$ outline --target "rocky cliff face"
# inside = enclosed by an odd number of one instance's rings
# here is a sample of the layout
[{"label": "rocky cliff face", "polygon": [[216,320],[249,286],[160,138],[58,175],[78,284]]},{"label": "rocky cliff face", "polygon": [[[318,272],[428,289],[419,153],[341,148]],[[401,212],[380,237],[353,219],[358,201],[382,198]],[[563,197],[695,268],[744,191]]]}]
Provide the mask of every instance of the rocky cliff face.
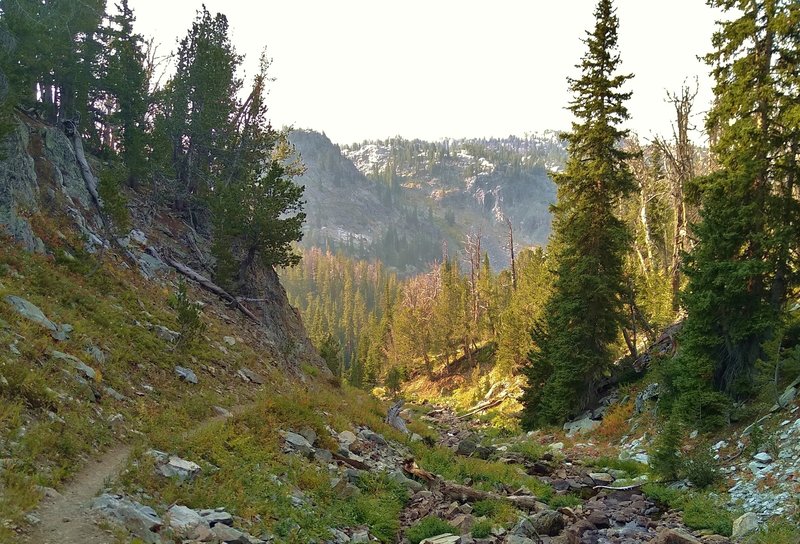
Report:
[{"label": "rocky cliff face", "polygon": [[366,142],[341,148],[320,133],[304,130],[291,132],[290,138],[309,169],[300,180],[306,187],[309,217],[304,245],[322,247],[332,240],[362,247],[358,257],[391,259],[394,236],[426,241],[401,250],[399,270],[412,272],[424,269],[431,260],[441,258],[441,246],[446,241],[452,254],[458,251],[467,232],[482,232],[483,246],[495,267],[507,267],[509,259],[506,243],[509,220],[513,227],[517,248],[546,244],[550,231],[549,205],[555,200],[555,187],[549,175],[561,168],[566,157],[564,145],[553,133],[534,137],[479,140],[449,140],[438,142],[396,139]]},{"label": "rocky cliff face", "polygon": [[[60,230],[52,232],[52,225],[58,225],[58,229],[75,229],[84,241],[83,250],[94,254],[103,248],[117,254],[124,266],[137,266],[142,274],[156,282],[164,282],[174,271],[173,263],[179,263],[207,278],[211,277],[213,260],[210,254],[210,241],[154,203],[150,195],[128,194],[128,207],[131,213],[131,230],[126,233],[112,232],[95,206],[79,169],[71,142],[60,129],[26,117],[21,117],[10,137],[6,140],[0,162],[0,232],[28,251],[46,254],[51,251],[47,240],[64,235]],[[258,318],[264,345],[277,361],[288,368],[297,369],[302,364],[310,364],[327,373],[326,367],[307,338],[300,316],[290,305],[274,269],[252,268],[245,300],[227,301],[245,308]],[[90,156],[89,160],[96,175],[104,166]]]},{"label": "rocky cliff face", "polygon": [[[47,250],[45,244],[32,228],[31,219],[38,213],[50,214],[61,211],[72,216],[76,226],[86,234],[99,229],[98,216],[88,212],[90,197],[78,168],[70,142],[59,129],[31,120],[16,124],[12,133],[4,143],[0,165],[0,225],[11,238],[28,250],[42,253]],[[90,237],[91,242],[98,241]]]}]

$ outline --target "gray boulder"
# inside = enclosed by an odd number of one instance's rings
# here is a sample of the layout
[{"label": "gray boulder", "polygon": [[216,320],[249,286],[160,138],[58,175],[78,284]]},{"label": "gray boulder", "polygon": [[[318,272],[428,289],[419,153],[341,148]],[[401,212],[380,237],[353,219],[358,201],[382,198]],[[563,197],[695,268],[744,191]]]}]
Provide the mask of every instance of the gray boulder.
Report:
[{"label": "gray boulder", "polygon": [[247,368],[242,367],[237,373],[246,381],[248,381],[258,385],[263,385],[265,381],[263,377],[257,373]]},{"label": "gray boulder", "polygon": [[223,543],[228,544],[250,544],[251,540],[247,534],[226,525],[221,524],[217,524],[210,529],[217,539]]},{"label": "gray boulder", "polygon": [[166,327],[161,325],[154,325],[153,329],[158,337],[165,341],[172,343],[177,342],[180,338],[181,334]]},{"label": "gray boulder", "polygon": [[66,362],[81,374],[85,378],[89,380],[96,380],[96,371],[76,357],[59,351],[53,350],[51,354],[53,358]]},{"label": "gray boulder", "polygon": [[27,319],[36,323],[54,332],[58,331],[58,326],[53,322],[47,318],[40,308],[26,300],[20,297],[12,295],[7,295],[5,298],[6,302],[12,306],[16,312]]},{"label": "gray boulder", "polygon": [[202,510],[198,513],[213,527],[215,525],[220,523],[225,525],[232,526],[233,524],[233,516],[229,513],[223,510]]},{"label": "gray boulder", "polygon": [[178,536],[192,538],[199,533],[205,533],[204,529],[210,529],[209,523],[199,513],[194,510],[182,505],[173,505],[167,512],[169,525]]},{"label": "gray boulder", "polygon": [[148,544],[160,544],[161,540],[156,533],[162,526],[162,521],[152,508],[118,495],[104,494],[95,499],[92,503],[91,508],[110,520],[120,524],[133,534]]},{"label": "gray boulder", "polygon": [[760,521],[757,515],[751,512],[747,512],[735,520],[734,519],[731,538],[736,541],[749,534],[759,529],[760,525]]},{"label": "gray boulder", "polygon": [[555,536],[559,534],[565,525],[564,517],[559,512],[551,510],[544,510],[533,515],[529,518],[530,522],[535,529],[538,535],[542,535]]},{"label": "gray boulder", "polygon": [[190,480],[200,473],[201,467],[195,463],[176,456],[170,456],[167,462],[161,462],[157,468],[157,472],[163,476],[170,478],[174,477],[180,480]]},{"label": "gray boulder", "polygon": [[194,384],[198,384],[198,379],[195,373],[190,369],[180,366],[175,366],[174,370],[177,375],[183,380],[189,383]]}]

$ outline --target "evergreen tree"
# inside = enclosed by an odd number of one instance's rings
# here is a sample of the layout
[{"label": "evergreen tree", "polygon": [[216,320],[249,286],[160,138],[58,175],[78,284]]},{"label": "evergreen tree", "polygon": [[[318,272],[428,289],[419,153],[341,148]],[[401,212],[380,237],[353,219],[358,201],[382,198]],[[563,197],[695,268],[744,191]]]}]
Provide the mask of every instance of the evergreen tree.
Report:
[{"label": "evergreen tree", "polygon": [[118,13],[110,19],[114,26],[107,31],[108,37],[107,66],[103,85],[115,99],[116,109],[111,115],[110,123],[119,131],[119,144],[121,155],[129,173],[129,183],[134,186],[144,173],[145,163],[145,117],[148,107],[148,77],[145,71],[145,56],[142,36],[133,32],[134,15],[127,0],[123,0],[117,5]]},{"label": "evergreen tree", "polygon": [[[236,97],[243,84],[236,74],[242,60],[230,42],[228,19],[220,12],[214,16],[203,6],[186,37],[180,42],[177,54],[176,73],[167,86],[167,98],[165,106],[172,145],[174,169],[178,179],[176,188],[178,204],[187,207],[190,203],[193,211],[197,211],[198,203],[195,197],[214,186],[222,163],[227,157],[225,151],[232,148],[230,140],[235,129],[237,108]],[[191,220],[197,223],[194,213]]]},{"label": "evergreen tree", "polygon": [[558,203],[553,207],[554,229],[551,250],[555,252],[557,261],[553,294],[547,305],[546,315],[526,372],[528,384],[524,394],[524,424],[528,427],[561,421],[582,410],[593,397],[597,380],[608,370],[613,360],[612,346],[625,319],[620,298],[625,286],[623,264],[630,237],[626,226],[615,214],[618,202],[636,187],[626,164],[629,154],[618,146],[628,132],[617,127],[629,117],[624,103],[631,94],[619,89],[632,76],[616,74],[620,61],[617,46],[618,21],[611,0],[599,0],[595,13],[596,26],[585,40],[587,51],[580,64],[581,77],[569,80],[574,97],[569,107],[577,119],[570,133],[563,135],[568,142],[570,155],[564,172],[555,176],[558,192]]},{"label": "evergreen tree", "polygon": [[248,269],[257,261],[266,266],[290,266],[299,262],[299,256],[294,253],[291,244],[302,239],[302,225],[305,218],[301,199],[304,187],[296,185],[292,178],[302,172],[301,165],[292,159],[293,152],[284,134],[273,130],[266,118],[265,87],[268,62],[262,57],[261,72],[256,76],[250,96],[239,107],[234,121],[236,130],[229,136],[231,150],[227,159],[220,162],[222,179],[218,180],[210,198],[214,233],[214,252],[218,265],[217,276],[236,291],[242,287]]},{"label": "evergreen tree", "polygon": [[706,427],[725,422],[726,398],[723,393],[737,397],[750,393],[756,361],[764,356],[763,345],[779,331],[788,294],[798,286],[798,261],[797,242],[800,238],[800,207],[796,194],[800,140],[797,91],[800,80],[800,4],[791,1],[715,0],[709,4],[737,14],[731,20],[721,22],[713,40],[715,51],[707,56],[715,81],[715,101],[706,122],[713,139],[712,150],[719,166],[718,172],[697,180],[693,189],[701,201],[701,222],[692,228],[698,243],[686,260],[687,286],[683,300],[689,315],[682,332],[681,351],[675,363],[674,386],[677,412],[685,419]]}]

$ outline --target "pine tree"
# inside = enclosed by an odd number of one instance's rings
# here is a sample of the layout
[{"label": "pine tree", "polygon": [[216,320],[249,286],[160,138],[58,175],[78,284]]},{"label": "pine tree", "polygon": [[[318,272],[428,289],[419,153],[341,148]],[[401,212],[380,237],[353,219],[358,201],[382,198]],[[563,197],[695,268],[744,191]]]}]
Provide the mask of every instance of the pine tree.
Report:
[{"label": "pine tree", "polygon": [[698,244],[686,260],[687,286],[683,300],[689,315],[681,336],[681,351],[675,363],[674,387],[677,398],[676,409],[683,418],[707,427],[725,422],[726,398],[723,393],[736,397],[750,393],[756,361],[764,356],[763,343],[774,337],[781,327],[787,296],[798,286],[798,264],[797,242],[800,237],[800,205],[796,196],[800,142],[797,91],[800,80],[800,4],[786,0],[711,1],[711,5],[736,13],[731,20],[720,23],[712,41],[716,50],[707,56],[715,81],[715,101],[706,122],[713,139],[712,151],[719,166],[718,171],[696,181],[693,189],[700,197],[702,222],[692,227]]},{"label": "pine tree", "polygon": [[185,207],[190,204],[197,209],[197,197],[215,184],[215,176],[225,155],[224,151],[232,148],[230,140],[235,129],[236,97],[243,83],[236,75],[242,59],[236,52],[230,40],[227,17],[219,13],[213,16],[203,5],[185,38],[180,42],[177,53],[176,73],[167,86],[165,107],[172,146],[174,167],[178,180],[177,191],[178,203]]},{"label": "pine tree", "polygon": [[529,382],[524,395],[524,424],[529,427],[547,423],[556,423],[583,409],[594,396],[596,382],[609,368],[613,360],[611,348],[624,321],[620,296],[625,287],[623,264],[630,237],[626,225],[614,214],[619,200],[634,189],[635,185],[625,162],[630,156],[618,146],[628,132],[617,127],[629,117],[624,103],[631,94],[619,89],[632,76],[616,74],[620,61],[617,46],[618,21],[611,0],[599,0],[595,13],[596,26],[585,40],[587,51],[580,65],[581,77],[569,80],[574,97],[569,107],[577,119],[570,133],[564,135],[569,145],[569,158],[564,172],[555,176],[558,192],[558,203],[554,207],[554,233],[551,245],[557,260],[553,294],[547,305],[546,316],[536,338],[538,347],[532,354],[525,372]]},{"label": "pine tree", "polygon": [[135,186],[143,174],[145,166],[145,117],[148,107],[148,77],[145,70],[145,56],[142,36],[133,32],[134,15],[127,0],[123,0],[117,5],[118,13],[110,19],[115,26],[107,31],[108,37],[107,64],[103,87],[115,98],[116,106],[110,120],[119,133],[121,155],[128,170],[130,185]]},{"label": "pine tree", "polygon": [[269,267],[295,265],[300,257],[293,251],[292,244],[302,238],[302,225],[305,218],[301,197],[305,188],[294,183],[293,177],[302,172],[284,133],[275,132],[267,120],[265,99],[268,61],[262,56],[261,70],[256,77],[249,97],[239,106],[234,121],[234,130],[229,136],[230,152],[219,161],[221,176],[211,188],[213,192],[209,200],[214,230],[214,253],[218,263],[217,277],[236,292],[243,286],[248,270],[256,262]]}]

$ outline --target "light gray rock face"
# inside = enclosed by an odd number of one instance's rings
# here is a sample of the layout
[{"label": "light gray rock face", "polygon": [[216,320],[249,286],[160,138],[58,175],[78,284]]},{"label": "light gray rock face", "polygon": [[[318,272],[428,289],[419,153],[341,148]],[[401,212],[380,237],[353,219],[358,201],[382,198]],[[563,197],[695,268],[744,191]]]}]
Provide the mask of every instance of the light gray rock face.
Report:
[{"label": "light gray rock face", "polygon": [[[26,217],[29,212],[52,212],[59,208],[73,210],[80,219],[74,217],[81,232],[89,240],[93,235],[99,220],[92,210],[91,199],[77,164],[72,145],[60,128],[38,125],[28,125],[19,121],[3,144],[0,163],[0,230],[5,231],[16,242],[30,252],[45,252],[44,242],[35,235]],[[85,218],[79,210],[89,210]],[[47,199],[41,198],[44,194],[49,195]]]},{"label": "light gray rock face", "polygon": [[198,379],[195,373],[190,369],[180,366],[175,366],[174,371],[182,380],[192,384],[198,384]]},{"label": "light gray rock face", "polygon": [[42,310],[35,305],[23,298],[13,295],[9,295],[5,297],[6,302],[12,306],[16,312],[27,319],[36,323],[52,331],[57,331],[58,327],[56,324],[46,317]]},{"label": "light gray rock face", "polygon": [[22,124],[18,124],[6,140],[3,151],[4,160],[0,164],[0,227],[15,241],[30,251],[43,253],[45,248],[43,242],[34,233],[29,222],[19,213],[23,210],[38,211],[38,186],[33,157],[28,156],[27,149],[30,143],[30,131]]},{"label": "light gray rock face", "polygon": [[563,428],[567,432],[567,436],[571,437],[577,434],[584,434],[596,429],[596,428],[600,426],[600,421],[591,419],[591,418],[588,414],[586,417],[573,421],[565,423]]},{"label": "light gray rock face", "polygon": [[659,397],[659,383],[651,383],[642,391],[638,394],[635,400],[635,413],[639,414],[644,411],[647,401]]},{"label": "light gray rock face", "polygon": [[133,534],[148,544],[160,544],[161,540],[157,533],[163,523],[154,510],[149,507],[118,495],[104,494],[95,499],[92,503],[91,508],[106,518],[120,524]]},{"label": "light gray rock face", "polygon": [[202,531],[202,529],[210,529],[209,523],[198,513],[194,510],[182,505],[173,505],[167,512],[167,516],[170,526],[177,535],[190,538],[195,534]]},{"label": "light gray rock face", "polygon": [[89,380],[96,380],[96,371],[76,357],[59,351],[54,350],[50,353],[54,359],[60,360],[65,362],[71,366],[85,378]]},{"label": "light gray rock face", "polygon": [[758,516],[752,512],[748,512],[733,521],[733,528],[731,538],[735,541],[740,539],[748,534],[757,530],[760,526],[760,521]]}]

